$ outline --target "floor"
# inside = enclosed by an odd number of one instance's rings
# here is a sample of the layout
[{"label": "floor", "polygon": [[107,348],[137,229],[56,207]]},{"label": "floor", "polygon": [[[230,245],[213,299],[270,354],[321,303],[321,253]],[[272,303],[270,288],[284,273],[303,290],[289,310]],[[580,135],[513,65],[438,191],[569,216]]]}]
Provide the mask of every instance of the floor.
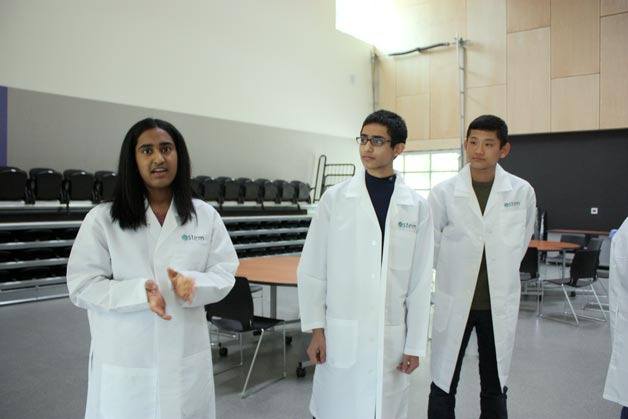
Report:
[{"label": "floor", "polygon": [[[62,419],[81,418],[84,411],[87,377],[87,358],[89,343],[89,331],[85,312],[73,306],[67,298],[33,303],[0,307],[0,419]],[[609,329],[607,323],[583,321],[579,327],[537,317],[533,298],[522,302],[509,386],[509,413],[511,418],[594,419],[618,419],[620,407],[601,398],[609,356]],[[295,329],[290,333],[294,338],[288,349],[288,378],[262,390],[244,400],[239,397],[242,376],[238,368],[216,376],[217,418],[294,419],[310,418],[307,408],[311,390],[312,368],[308,368],[306,378],[296,378],[295,366],[303,356],[308,338]],[[458,395],[457,417],[463,419],[479,417],[479,382],[477,370],[477,358],[471,355],[464,361]],[[270,335],[263,348],[252,379],[254,384],[276,376],[281,364],[280,338]],[[413,397],[410,408],[414,418],[425,418],[429,381],[429,363],[426,359],[411,378]],[[279,293],[280,316],[291,319],[297,315],[296,293],[294,289],[281,289]],[[545,298],[545,311],[562,312],[564,303],[560,294],[554,293]],[[222,358],[215,353],[215,371],[221,370],[238,359],[236,347],[232,345],[229,357]],[[264,298],[255,302],[268,313],[268,289]],[[246,356],[250,358],[255,338],[250,338]],[[578,296],[575,301],[581,305],[587,297]]]}]

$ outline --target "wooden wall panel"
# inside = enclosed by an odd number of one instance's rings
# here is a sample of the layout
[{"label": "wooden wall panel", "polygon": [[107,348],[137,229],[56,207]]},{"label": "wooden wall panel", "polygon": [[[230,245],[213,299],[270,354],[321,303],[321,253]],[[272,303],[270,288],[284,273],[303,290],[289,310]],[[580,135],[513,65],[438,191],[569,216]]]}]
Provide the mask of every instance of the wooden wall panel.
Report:
[{"label": "wooden wall panel", "polygon": [[396,64],[396,97],[415,95],[429,92],[429,55],[414,54],[410,56],[403,56],[395,58]]},{"label": "wooden wall panel", "polygon": [[466,37],[466,0],[430,0],[430,37],[432,43],[438,42],[451,41],[456,36]]},{"label": "wooden wall panel", "polygon": [[550,26],[550,0],[507,0],[507,32],[514,32]]},{"label": "wooden wall panel", "polygon": [[402,7],[398,9],[398,16],[399,20],[398,27],[390,31],[394,33],[398,31],[397,51],[403,51],[413,49],[417,47],[429,45],[430,41],[431,13],[431,5],[428,2]]},{"label": "wooden wall panel", "polygon": [[435,51],[430,54],[430,138],[434,139],[453,138],[457,137],[459,132],[459,127],[458,62],[457,54],[455,48],[446,49]]},{"label": "wooden wall panel", "polygon": [[626,76],[628,67],[628,49],[626,45],[628,38],[628,13],[624,13],[601,18],[601,61],[600,84],[600,128],[613,128],[628,127],[628,77]]},{"label": "wooden wall panel", "polygon": [[508,67],[507,106],[508,122],[511,133],[523,133],[546,132],[550,131],[550,28],[542,28],[533,30],[508,34]]},{"label": "wooden wall panel", "polygon": [[467,90],[466,113],[466,125],[468,126],[471,121],[478,116],[485,114],[492,114],[507,120],[506,104],[507,100],[506,88],[506,84],[501,85],[475,88],[470,88]]},{"label": "wooden wall panel", "polygon": [[605,16],[608,15],[621,13],[628,12],[628,0],[601,0],[601,16]]},{"label": "wooden wall panel", "polygon": [[459,149],[460,145],[460,140],[457,138],[453,138],[449,139],[442,139],[420,140],[412,140],[407,141],[405,151],[421,151],[438,150],[442,150]]},{"label": "wooden wall panel", "polygon": [[408,131],[408,139],[415,140],[420,140],[429,138],[430,110],[430,103],[429,94],[423,94],[419,95],[398,97],[397,102],[396,110],[404,119],[407,125]]},{"label": "wooden wall panel", "polygon": [[600,9],[599,0],[551,0],[551,77],[554,78],[597,73],[599,72],[599,39]]},{"label": "wooden wall panel", "polygon": [[502,0],[476,0],[467,4],[467,36],[470,41],[467,47],[467,87],[474,87],[489,86],[506,83],[506,3]]},{"label": "wooden wall panel", "polygon": [[385,54],[378,52],[376,64],[376,95],[377,93],[375,107],[379,109],[386,109],[391,111],[395,111],[396,105],[396,63],[394,59],[386,56]]},{"label": "wooden wall panel", "polygon": [[573,131],[594,130],[599,128],[599,74],[588,75],[554,79],[551,82],[551,131],[556,132]]}]

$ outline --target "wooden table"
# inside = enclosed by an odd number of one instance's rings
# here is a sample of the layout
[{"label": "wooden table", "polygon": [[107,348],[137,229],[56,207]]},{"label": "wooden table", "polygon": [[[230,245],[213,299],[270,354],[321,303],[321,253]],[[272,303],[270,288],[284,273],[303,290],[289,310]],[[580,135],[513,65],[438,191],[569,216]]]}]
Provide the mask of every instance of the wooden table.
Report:
[{"label": "wooden table", "polygon": [[265,257],[254,257],[241,259],[236,275],[246,277],[249,282],[264,285],[270,286],[270,318],[276,318],[277,306],[277,286],[297,286],[297,267],[301,256],[267,256]]},{"label": "wooden table", "polygon": [[576,229],[552,229],[547,231],[550,233],[571,234],[584,235],[584,239],[585,247],[589,243],[592,237],[605,236],[609,236],[609,231],[594,230]]},{"label": "wooden table", "polygon": [[535,240],[531,240],[528,247],[537,249],[540,251],[556,251],[563,252],[566,250],[572,250],[579,249],[580,245],[573,243],[554,241]]},{"label": "wooden table", "polygon": [[609,231],[593,230],[570,229],[552,229],[547,231],[551,233],[572,234],[582,234],[592,236],[609,235]]}]

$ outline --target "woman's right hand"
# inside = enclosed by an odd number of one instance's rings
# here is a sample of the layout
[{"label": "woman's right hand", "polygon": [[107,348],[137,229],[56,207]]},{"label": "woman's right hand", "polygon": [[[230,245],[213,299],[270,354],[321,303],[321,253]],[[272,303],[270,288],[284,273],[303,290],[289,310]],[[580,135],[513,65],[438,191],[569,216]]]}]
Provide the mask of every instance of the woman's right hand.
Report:
[{"label": "woman's right hand", "polygon": [[145,282],[145,288],[147,297],[147,301],[150,309],[152,311],[160,317],[165,320],[170,320],[172,317],[168,314],[166,314],[166,304],[157,284],[154,280],[150,279]]}]

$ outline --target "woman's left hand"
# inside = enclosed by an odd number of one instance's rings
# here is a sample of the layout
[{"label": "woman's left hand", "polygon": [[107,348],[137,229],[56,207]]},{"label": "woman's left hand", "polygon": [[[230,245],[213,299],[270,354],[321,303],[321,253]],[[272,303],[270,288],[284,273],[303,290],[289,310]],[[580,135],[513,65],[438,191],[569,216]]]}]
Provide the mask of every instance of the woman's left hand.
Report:
[{"label": "woman's left hand", "polygon": [[194,296],[195,290],[195,283],[193,278],[187,277],[183,275],[171,268],[167,268],[168,276],[173,286],[176,295],[180,298],[190,303],[192,302]]}]

